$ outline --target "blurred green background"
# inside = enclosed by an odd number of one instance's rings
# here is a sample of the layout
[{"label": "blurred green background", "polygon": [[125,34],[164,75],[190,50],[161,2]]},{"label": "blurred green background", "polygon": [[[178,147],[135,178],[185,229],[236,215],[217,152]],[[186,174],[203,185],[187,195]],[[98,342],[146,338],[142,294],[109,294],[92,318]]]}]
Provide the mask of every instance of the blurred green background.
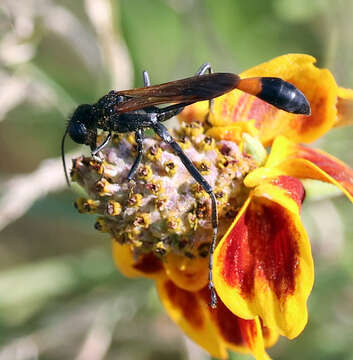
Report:
[{"label": "blurred green background", "polygon": [[[341,86],[353,87],[353,36],[352,31],[353,1],[349,0],[119,0],[1,0],[0,5],[0,339],[0,360],[37,359],[74,359],[78,360],[119,359],[208,359],[207,355],[185,338],[163,312],[151,281],[125,279],[116,271],[112,262],[109,237],[94,230],[95,216],[77,214],[72,205],[78,191],[66,189],[59,156],[60,143],[68,116],[77,104],[94,102],[111,88],[119,89],[142,85],[141,70],[148,69],[153,84],[190,76],[203,62],[210,61],[216,71],[238,72],[282,54],[296,52],[312,54],[318,59],[318,64],[331,70]],[[293,342],[283,339],[269,352],[276,359],[353,359],[353,237],[352,222],[353,208],[345,198],[339,197],[332,200],[311,202],[304,207],[303,216],[312,240],[316,266],[316,283],[309,302],[310,321],[303,334]],[[322,148],[353,166],[353,127],[334,130],[314,145]],[[67,141],[67,152],[87,151]],[[235,354],[234,359],[248,359]]]}]

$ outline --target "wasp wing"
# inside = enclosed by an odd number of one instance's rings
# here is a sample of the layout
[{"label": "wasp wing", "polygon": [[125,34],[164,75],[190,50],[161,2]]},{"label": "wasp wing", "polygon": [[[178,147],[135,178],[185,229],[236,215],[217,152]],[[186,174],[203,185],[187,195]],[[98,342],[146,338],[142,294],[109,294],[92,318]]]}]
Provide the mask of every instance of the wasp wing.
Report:
[{"label": "wasp wing", "polygon": [[213,73],[203,75],[195,76],[162,84],[129,90],[118,91],[117,95],[127,96],[129,99],[116,105],[115,110],[120,113],[132,111],[159,104],[174,103],[193,103],[198,101],[207,100],[220,96],[234,89],[238,86],[240,79],[238,75],[231,73]]}]

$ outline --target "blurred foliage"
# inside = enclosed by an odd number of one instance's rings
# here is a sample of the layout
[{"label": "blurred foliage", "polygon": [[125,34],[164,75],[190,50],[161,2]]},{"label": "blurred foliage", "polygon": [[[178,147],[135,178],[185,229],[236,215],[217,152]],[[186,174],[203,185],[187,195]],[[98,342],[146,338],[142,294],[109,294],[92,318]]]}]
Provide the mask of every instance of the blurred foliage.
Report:
[{"label": "blurred foliage", "polygon": [[[192,351],[185,344],[183,336],[162,311],[151,282],[125,279],[115,270],[110,253],[110,242],[107,237],[93,230],[94,217],[78,215],[72,205],[76,193],[66,190],[39,199],[23,217],[8,225],[0,234],[0,359],[175,359],[191,358]],[[331,68],[341,86],[353,87],[353,38],[351,27],[353,0],[246,0],[111,0],[116,40],[125,40],[136,79],[130,86],[142,85],[141,70],[148,69],[153,84],[192,75],[203,62],[210,61],[215,70],[237,72],[284,53],[301,52],[316,56],[320,65]],[[87,10],[92,2],[88,0],[28,0],[21,2],[1,0],[0,12],[0,180],[4,181],[17,174],[32,172],[43,159],[59,156],[60,143],[66,119],[77,103],[91,103],[117,84],[114,80],[125,77],[121,72],[113,73],[108,59],[96,24]],[[312,240],[316,266],[316,284],[310,300],[310,321],[304,333],[294,341],[282,339],[270,352],[275,359],[353,359],[353,270],[353,231],[351,226],[352,208],[346,199],[338,198],[332,201],[323,201],[307,204],[303,213]],[[353,129],[334,129],[316,144],[353,166],[352,140]],[[87,348],[96,351],[91,357],[86,357]],[[106,0],[94,0],[98,9]],[[74,144],[68,140],[67,150],[74,149]],[[246,359],[246,356],[234,355],[234,359]],[[201,352],[198,359],[208,359]]]}]

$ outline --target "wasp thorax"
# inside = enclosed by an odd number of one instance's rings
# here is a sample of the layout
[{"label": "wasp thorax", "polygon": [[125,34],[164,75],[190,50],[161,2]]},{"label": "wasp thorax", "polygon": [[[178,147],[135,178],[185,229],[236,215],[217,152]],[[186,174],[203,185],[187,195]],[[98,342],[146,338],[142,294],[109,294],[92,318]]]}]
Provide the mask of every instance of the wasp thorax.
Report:
[{"label": "wasp thorax", "polygon": [[[108,233],[121,244],[129,243],[135,250],[136,255],[152,252],[158,256],[174,252],[188,256],[192,253],[202,257],[207,256],[212,230],[210,219],[211,207],[209,196],[199,184],[193,179],[180,160],[168,145],[155,138],[146,138],[143,143],[144,155],[133,182],[127,182],[127,176],[135,159],[134,144],[127,135],[120,136],[108,147],[103,150],[103,161],[99,169],[93,166],[91,158],[79,157],[74,162],[75,175],[72,180],[77,182],[87,191],[88,199],[79,199],[76,205],[80,212],[101,214],[96,224],[97,229]],[[184,151],[212,187],[216,195],[219,214],[219,236],[223,235],[232,220],[228,215],[238,210],[247,197],[248,191],[243,184],[243,180],[247,173],[256,166],[254,160],[248,155],[241,152],[237,144],[227,141],[218,141],[205,135],[201,126],[196,126],[197,131],[190,131],[194,127],[187,125],[176,132],[175,138],[179,143],[188,144]]]}]

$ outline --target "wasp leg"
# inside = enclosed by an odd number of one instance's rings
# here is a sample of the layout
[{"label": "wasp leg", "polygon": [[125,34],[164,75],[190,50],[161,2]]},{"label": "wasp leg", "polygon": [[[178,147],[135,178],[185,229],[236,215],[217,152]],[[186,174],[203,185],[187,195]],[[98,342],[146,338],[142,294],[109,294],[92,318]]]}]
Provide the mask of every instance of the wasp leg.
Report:
[{"label": "wasp leg", "polygon": [[151,85],[149,75],[147,71],[143,71],[142,75],[143,75],[144,86],[146,87]]},{"label": "wasp leg", "polygon": [[212,308],[215,308],[217,304],[217,297],[214,286],[213,281],[212,273],[213,267],[213,256],[216,244],[218,227],[218,223],[217,204],[215,195],[212,188],[187,156],[183,151],[179,145],[172,137],[169,133],[167,129],[164,125],[160,123],[155,121],[151,125],[154,131],[160,136],[163,141],[171,146],[175,153],[180,159],[190,174],[202,187],[210,196],[212,209],[211,216],[211,222],[213,230],[212,242],[210,248],[209,255],[210,253],[209,264],[209,282],[208,286],[211,293],[211,297],[210,304]]},{"label": "wasp leg", "polygon": [[143,129],[137,129],[135,133],[135,138],[137,145],[137,156],[129,172],[127,179],[130,181],[133,179],[140,164],[142,159],[143,147],[143,137],[144,139],[143,133]]},{"label": "wasp leg", "polygon": [[[214,72],[212,68],[210,63],[207,62],[207,63],[202,64],[201,66],[196,73],[197,76],[202,75],[206,73],[206,72],[210,73],[210,74]],[[210,99],[209,102],[209,110],[207,115],[206,116],[206,122],[207,120],[208,122],[210,113],[213,113],[214,101],[214,99]]]},{"label": "wasp leg", "polygon": [[198,75],[202,75],[206,73],[206,72],[211,73],[213,73],[213,70],[210,63],[207,62],[207,63],[202,64],[196,73],[197,77]]},{"label": "wasp leg", "polygon": [[157,119],[159,122],[168,120],[169,119],[178,114],[183,110],[185,106],[189,105],[189,103],[179,103],[181,104],[176,104],[172,105],[162,108],[161,109],[156,107],[154,110],[156,112],[157,118]]},{"label": "wasp leg", "polygon": [[106,145],[110,142],[112,135],[110,131],[108,135],[105,139],[99,146],[92,150],[91,151],[92,156],[95,157],[95,155],[105,147],[106,147]]}]

